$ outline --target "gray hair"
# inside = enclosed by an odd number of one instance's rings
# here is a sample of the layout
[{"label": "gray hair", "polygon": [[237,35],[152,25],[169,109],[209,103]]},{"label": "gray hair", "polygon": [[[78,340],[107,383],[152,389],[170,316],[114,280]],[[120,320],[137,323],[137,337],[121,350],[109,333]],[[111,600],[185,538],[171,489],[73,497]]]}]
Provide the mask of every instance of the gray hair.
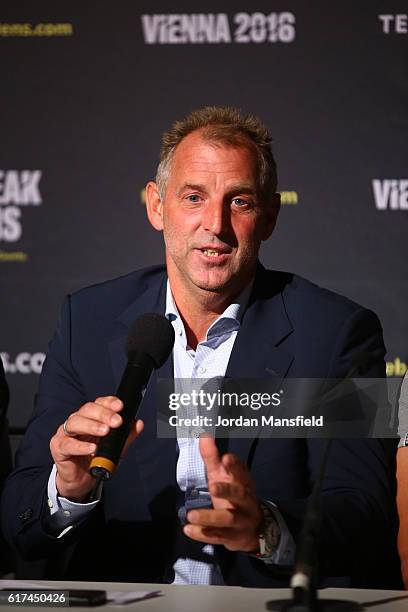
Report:
[{"label": "gray hair", "polygon": [[275,193],[277,186],[277,174],[276,163],[272,153],[271,144],[272,139],[268,130],[258,118],[252,115],[243,115],[239,110],[232,107],[224,107],[208,106],[190,113],[184,120],[174,122],[170,129],[163,134],[160,161],[157,171],[156,180],[161,198],[163,201],[171,169],[174,153],[177,147],[186,136],[196,130],[200,130],[203,138],[211,142],[220,142],[228,146],[245,146],[253,147],[257,155],[259,176],[259,184],[261,195],[267,198]]}]

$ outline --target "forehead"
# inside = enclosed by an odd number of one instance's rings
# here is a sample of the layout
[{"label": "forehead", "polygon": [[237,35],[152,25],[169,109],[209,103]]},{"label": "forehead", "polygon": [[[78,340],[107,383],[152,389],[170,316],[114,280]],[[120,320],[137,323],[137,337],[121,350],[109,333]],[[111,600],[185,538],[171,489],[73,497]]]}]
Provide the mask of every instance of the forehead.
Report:
[{"label": "forehead", "polygon": [[258,184],[258,173],[256,153],[249,143],[235,146],[216,141],[216,142],[205,139],[199,132],[193,132],[184,138],[176,148],[172,161],[169,180],[180,180],[187,179],[193,175],[199,175],[205,178],[215,176],[225,180],[243,180]]}]

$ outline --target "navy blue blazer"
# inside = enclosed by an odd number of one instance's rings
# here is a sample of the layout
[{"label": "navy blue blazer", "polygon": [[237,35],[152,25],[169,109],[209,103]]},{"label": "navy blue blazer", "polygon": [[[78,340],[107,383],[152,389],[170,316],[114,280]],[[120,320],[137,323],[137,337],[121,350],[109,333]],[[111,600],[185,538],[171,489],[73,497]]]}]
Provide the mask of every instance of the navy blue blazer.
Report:
[{"label": "navy blue blazer", "polygon": [[[101,396],[114,394],[125,365],[124,344],[129,325],[143,312],[165,313],[166,275],[164,267],[153,267],[85,289],[67,297],[43,369],[34,411],[16,459],[16,468],[7,483],[3,505],[3,528],[12,545],[27,559],[64,557],[63,577],[87,580],[108,580],[160,582],[173,580],[172,566],[177,555],[176,544],[182,537],[176,511],[180,493],[176,480],[177,445],[173,439],[157,439],[154,384],[149,384],[139,414],[145,421],[145,431],[131,447],[112,480],[105,487],[102,501],[85,521],[59,540],[48,532],[46,489],[52,463],[48,442],[60,424],[85,402]],[[368,355],[363,376],[384,377],[384,346],[380,323],[373,312],[292,274],[267,271],[259,265],[251,297],[234,345],[226,375],[232,377],[299,377],[342,378],[349,371],[355,354],[363,350]],[[399,588],[399,565],[396,551],[395,468],[394,463],[396,440],[335,440],[332,447],[323,489],[323,511],[319,569],[321,584],[360,587]],[[256,439],[223,439],[222,450],[234,452],[248,463],[260,497],[274,501],[281,511],[296,541],[308,498],[318,470],[323,441],[316,439]],[[232,553],[218,545],[215,552],[226,584],[268,587],[288,585],[288,573],[241,553]],[[172,378],[172,357],[157,374]],[[197,545],[197,559],[202,555],[201,546]]]}]

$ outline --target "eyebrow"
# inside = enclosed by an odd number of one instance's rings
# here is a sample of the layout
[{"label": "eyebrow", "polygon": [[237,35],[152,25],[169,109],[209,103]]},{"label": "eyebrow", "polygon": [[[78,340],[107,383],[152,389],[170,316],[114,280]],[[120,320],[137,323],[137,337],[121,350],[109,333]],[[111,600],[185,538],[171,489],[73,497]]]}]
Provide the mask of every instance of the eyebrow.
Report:
[{"label": "eyebrow", "polygon": [[177,191],[176,195],[180,195],[183,191],[187,190],[191,190],[203,192],[206,192],[206,187],[205,189],[204,185],[198,184],[186,183]]},{"label": "eyebrow", "polygon": [[[257,191],[253,186],[244,183],[231,186],[231,188],[226,192],[225,196],[230,196],[240,194],[257,195]],[[190,190],[198,191],[203,193],[207,193],[206,187],[202,184],[198,184],[186,183],[179,189],[176,195],[179,195],[186,190]]]},{"label": "eyebrow", "polygon": [[226,193],[229,195],[237,194],[239,193],[251,195],[257,195],[257,190],[255,187],[248,184],[238,184],[238,185],[231,186],[233,187]]}]

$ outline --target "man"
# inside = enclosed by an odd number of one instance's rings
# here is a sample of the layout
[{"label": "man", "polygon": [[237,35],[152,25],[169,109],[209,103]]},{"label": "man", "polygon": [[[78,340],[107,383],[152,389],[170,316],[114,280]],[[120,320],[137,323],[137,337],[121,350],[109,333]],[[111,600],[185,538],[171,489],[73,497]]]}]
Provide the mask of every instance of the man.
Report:
[{"label": "man", "polygon": [[[216,442],[212,439],[157,439],[154,379],[148,385],[128,449],[112,481],[106,484],[101,500],[88,501],[94,483],[87,470],[98,439],[120,424],[122,403],[113,396],[125,364],[123,346],[127,328],[143,312],[158,312],[166,315],[177,333],[173,353],[158,375],[185,378],[224,376],[282,379],[288,377],[344,378],[358,353],[368,354],[362,374],[375,377],[384,375],[384,347],[378,318],[371,312],[293,275],[263,270],[258,261],[259,246],[272,235],[279,208],[275,166],[267,130],[256,118],[243,116],[235,109],[210,107],[196,111],[165,134],[156,181],[146,185],[147,216],[155,229],[163,232],[166,249],[166,269],[152,268],[68,296],[43,371],[36,408],[18,458],[17,468],[8,485],[3,520],[12,543],[27,557],[46,556],[75,544],[65,577],[158,582],[230,584],[267,587],[287,585],[306,505],[319,465],[322,447],[321,440],[265,439],[230,439]],[[360,586],[395,586],[395,519],[392,444],[374,440],[334,441],[324,485],[320,572],[321,583]],[[200,496],[211,497],[212,506],[188,512],[186,526],[181,526],[177,510]]]}]

